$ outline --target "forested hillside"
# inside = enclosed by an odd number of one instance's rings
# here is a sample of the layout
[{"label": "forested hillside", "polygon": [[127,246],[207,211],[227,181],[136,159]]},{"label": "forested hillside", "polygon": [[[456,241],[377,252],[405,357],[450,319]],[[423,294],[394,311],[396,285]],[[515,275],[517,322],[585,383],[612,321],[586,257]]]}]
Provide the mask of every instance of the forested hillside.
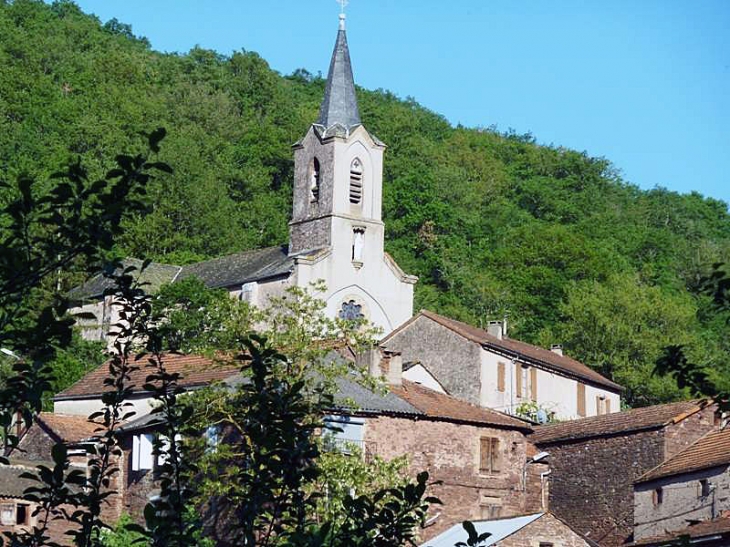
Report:
[{"label": "forested hillside", "polygon": [[[651,376],[654,361],[663,345],[686,344],[694,357],[726,376],[729,369],[726,324],[697,294],[698,281],[714,262],[727,260],[730,253],[730,217],[726,204],[697,194],[681,195],[661,189],[644,191],[622,180],[610,161],[567,149],[536,145],[533,136],[451,126],[443,117],[384,91],[358,90],[364,125],[387,144],[384,201],[387,248],[407,272],[420,276],[415,304],[476,324],[508,314],[511,336],[546,345],[562,342],[566,351],[628,387],[627,398],[632,405],[667,400],[680,395],[670,381]],[[169,131],[160,157],[176,171],[151,187],[152,213],[129,222],[118,253],[178,264],[287,241],[293,165],[291,146],[315,119],[325,82],[303,69],[289,76],[278,75],[258,54],[242,51],[229,57],[198,48],[183,55],[164,55],[151,50],[146,40],[135,38],[127,25],[113,21],[104,25],[65,0],[48,5],[38,0],[0,1],[0,169],[5,179],[26,171],[43,178],[78,155],[93,172],[104,172],[117,153],[141,146],[141,133],[162,125]]]}]

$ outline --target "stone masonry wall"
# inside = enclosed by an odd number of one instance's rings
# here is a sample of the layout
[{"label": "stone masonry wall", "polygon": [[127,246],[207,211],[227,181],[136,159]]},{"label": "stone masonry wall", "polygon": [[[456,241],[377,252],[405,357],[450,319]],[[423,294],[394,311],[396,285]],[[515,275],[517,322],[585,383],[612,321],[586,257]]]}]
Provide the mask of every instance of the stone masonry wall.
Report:
[{"label": "stone masonry wall", "polygon": [[429,370],[451,395],[476,405],[480,405],[480,356],[481,348],[478,344],[470,342],[448,329],[425,317],[417,317],[414,322],[392,336],[385,344],[388,349],[402,352],[404,361],[421,361],[427,370]]},{"label": "stone masonry wall", "polygon": [[541,445],[540,448],[550,453],[550,510],[578,532],[588,537],[603,547],[620,545],[631,536],[633,527],[633,481],[641,475],[664,460],[664,436],[662,430],[652,430],[629,434],[595,438],[552,445]]},{"label": "stone masonry wall", "polygon": [[[442,485],[433,487],[430,494],[440,498],[443,504],[432,511],[432,515],[441,514],[424,534],[422,539],[427,540],[462,520],[513,516],[539,512],[541,508],[540,473],[546,471],[547,466],[540,464],[526,464],[527,455],[533,455],[534,450],[521,432],[431,420],[418,420],[381,416],[367,419],[365,427],[365,442],[374,444],[375,453],[387,459],[407,454],[409,462],[409,473],[413,478],[419,471],[428,470],[431,481],[442,481]],[[479,446],[481,437],[495,437],[499,439],[500,461],[499,473],[483,474],[479,473]]]},{"label": "stone masonry wall", "polygon": [[717,405],[710,405],[698,412],[682,420],[675,424],[671,424],[665,427],[665,459],[670,458],[690,445],[709,432],[719,427],[715,416],[717,409]]},{"label": "stone masonry wall", "polygon": [[494,547],[538,547],[543,543],[548,544],[554,547],[588,547],[590,544],[583,539],[580,535],[576,533],[566,524],[560,521],[559,519],[548,513],[537,519],[519,531],[496,543]]}]

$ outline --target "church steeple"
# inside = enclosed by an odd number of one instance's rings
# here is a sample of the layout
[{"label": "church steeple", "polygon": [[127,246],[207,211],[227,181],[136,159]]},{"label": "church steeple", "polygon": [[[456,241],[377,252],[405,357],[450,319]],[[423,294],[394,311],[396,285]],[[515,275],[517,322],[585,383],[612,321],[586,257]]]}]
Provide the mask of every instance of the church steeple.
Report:
[{"label": "church steeple", "polygon": [[330,65],[324,98],[320,110],[319,117],[316,124],[324,128],[324,133],[338,132],[335,129],[343,129],[347,133],[361,123],[356,94],[353,74],[345,28],[345,15],[340,13],[340,25]]}]

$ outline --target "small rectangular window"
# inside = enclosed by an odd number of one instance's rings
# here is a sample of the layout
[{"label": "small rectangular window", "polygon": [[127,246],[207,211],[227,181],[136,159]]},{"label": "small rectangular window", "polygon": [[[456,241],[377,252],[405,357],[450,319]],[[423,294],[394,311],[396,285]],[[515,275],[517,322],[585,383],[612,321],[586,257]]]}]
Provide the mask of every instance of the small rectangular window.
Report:
[{"label": "small rectangular window", "polygon": [[2,504],[0,507],[0,524],[7,526],[12,526],[15,522],[15,508],[13,504]]},{"label": "small rectangular window", "polygon": [[148,470],[153,468],[154,459],[153,454],[153,442],[154,436],[150,434],[133,435],[132,464],[132,471]]},{"label": "small rectangular window", "polygon": [[505,363],[499,362],[497,366],[497,389],[500,393],[505,391]]},{"label": "small rectangular window", "polygon": [[26,525],[30,523],[28,521],[29,517],[29,506],[26,504],[18,504],[16,507],[16,525]]},{"label": "small rectangular window", "polygon": [[479,456],[480,464],[480,472],[485,474],[490,473],[495,473],[499,471],[500,464],[499,457],[499,439],[492,437],[481,437],[480,442]]},{"label": "small rectangular window", "polygon": [[581,383],[577,383],[577,412],[578,416],[582,417],[586,417],[586,394],[585,385]]},{"label": "small rectangular window", "polygon": [[699,492],[700,497],[706,497],[710,495],[711,491],[711,486],[709,480],[705,479],[703,479],[698,482],[700,483]]},{"label": "small rectangular window", "polygon": [[656,506],[661,505],[663,502],[663,488],[659,487],[660,488],[656,488],[653,492],[653,505]]}]

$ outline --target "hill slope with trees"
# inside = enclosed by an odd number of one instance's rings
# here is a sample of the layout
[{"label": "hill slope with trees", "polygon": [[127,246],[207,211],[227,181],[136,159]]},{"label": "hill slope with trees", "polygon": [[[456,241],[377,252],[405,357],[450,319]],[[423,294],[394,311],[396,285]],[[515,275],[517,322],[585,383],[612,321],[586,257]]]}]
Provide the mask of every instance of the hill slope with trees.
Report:
[{"label": "hill slope with trees", "polygon": [[[721,380],[729,368],[725,317],[707,305],[698,284],[714,263],[730,257],[730,216],[725,203],[696,194],[682,195],[662,189],[643,191],[623,180],[609,160],[562,148],[537,145],[532,135],[503,134],[491,129],[453,127],[441,116],[386,91],[359,90],[361,114],[368,129],[388,145],[384,177],[384,210],[387,249],[407,272],[420,276],[415,304],[477,325],[508,315],[511,336],[544,345],[560,343],[572,354],[628,388],[627,401],[633,405],[665,401],[681,396],[671,381],[651,376],[654,362],[667,344],[684,344],[696,361],[710,364]],[[156,53],[126,25],[114,20],[104,25],[69,1],[0,0],[0,170],[6,179],[27,171],[42,179],[77,156],[94,172],[104,173],[118,152],[142,146],[142,133],[163,125],[169,133],[159,159],[173,166],[175,174],[153,181],[150,191],[151,212],[129,221],[116,249],[121,254],[180,264],[247,249],[286,243],[291,205],[293,161],[291,147],[316,117],[325,82],[302,69],[286,77],[274,72],[257,53],[241,51],[227,57],[198,47],[185,54]],[[80,278],[70,274],[69,285]]]}]

